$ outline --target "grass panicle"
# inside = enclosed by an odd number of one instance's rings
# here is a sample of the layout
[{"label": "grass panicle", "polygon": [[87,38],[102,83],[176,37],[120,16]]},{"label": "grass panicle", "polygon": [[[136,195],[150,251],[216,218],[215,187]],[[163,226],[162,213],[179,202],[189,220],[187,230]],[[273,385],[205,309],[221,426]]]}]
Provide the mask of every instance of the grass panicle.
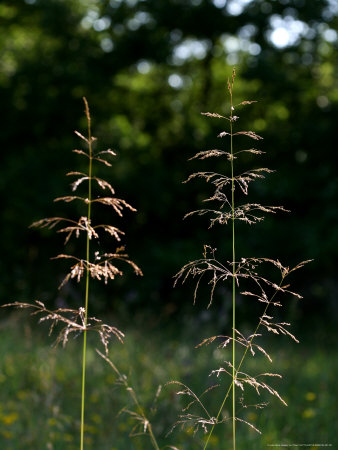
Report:
[{"label": "grass panicle", "polygon": [[[209,371],[207,387],[201,394],[173,376],[167,384],[174,386],[184,405],[177,420],[168,420],[171,425],[170,433],[178,428],[186,429],[187,446],[201,433],[199,444],[206,450],[212,444],[212,438],[216,425],[228,425],[232,437],[228,447],[236,450],[237,424],[243,424],[256,432],[262,433],[246,412],[248,408],[263,409],[269,404],[265,401],[266,393],[286,407],[286,401],[276,388],[274,381],[282,377],[273,370],[258,370],[252,358],[272,363],[271,350],[265,350],[266,336],[283,335],[298,343],[298,338],[291,332],[291,324],[280,319],[279,311],[283,306],[285,296],[302,297],[290,287],[289,276],[309,262],[303,261],[291,268],[274,259],[239,255],[237,243],[239,238],[237,224],[241,222],[251,225],[261,222],[267,213],[288,212],[283,206],[274,206],[245,201],[252,183],[270,175],[273,171],[265,167],[239,171],[243,156],[248,159],[260,156],[265,153],[249,144],[246,148],[237,148],[238,137],[257,142],[264,139],[255,132],[242,130],[239,126],[240,120],[237,111],[256,102],[246,100],[236,104],[233,98],[236,74],[234,69],[227,83],[230,110],[224,115],[210,112],[202,113],[207,119],[220,121],[226,125],[218,134],[222,148],[196,152],[189,160],[199,160],[202,165],[216,158],[223,169],[216,171],[199,171],[190,175],[185,182],[202,179],[212,188],[210,194],[204,201],[208,207],[188,212],[185,217],[197,216],[208,217],[209,229],[219,225],[231,225],[231,232],[228,253],[225,257],[210,245],[205,243],[201,257],[184,265],[175,276],[175,285],[193,280],[194,285],[193,302],[197,303],[200,285],[206,283],[209,288],[209,300],[207,308],[211,308],[218,293],[224,292],[223,283],[229,283],[231,294],[231,325],[229,330],[203,338],[196,348],[209,347],[214,348],[217,361]],[[66,250],[51,258],[65,261],[69,267],[58,289],[70,282],[83,283],[83,303],[79,309],[64,307],[50,310],[40,299],[33,302],[15,302],[4,305],[32,311],[32,315],[39,318],[39,323],[49,323],[49,335],[56,333],[55,345],[66,346],[70,338],[82,335],[82,348],[80,426],[79,448],[84,450],[86,425],[86,382],[88,349],[87,344],[87,332],[96,332],[104,350],[95,350],[114,372],[114,385],[122,387],[129,399],[129,405],[119,411],[128,416],[127,423],[132,437],[142,435],[147,437],[147,445],[157,450],[161,448],[179,450],[171,445],[160,446],[151,418],[156,408],[143,407],[128,375],[120,371],[109,355],[111,340],[124,343],[124,333],[117,328],[89,315],[91,300],[91,282],[95,280],[107,283],[123,275],[124,265],[129,266],[136,275],[142,275],[141,269],[130,259],[123,246],[124,232],[114,224],[96,223],[96,208],[110,208],[120,219],[126,211],[137,211],[126,201],[116,196],[114,186],[95,174],[98,166],[112,167],[111,160],[117,154],[112,150],[96,151],[96,138],[92,135],[90,111],[87,100],[83,97],[87,127],[86,134],[74,131],[84,147],[72,151],[85,160],[87,169],[83,171],[71,171],[66,174],[71,180],[71,194],[55,198],[55,202],[79,202],[81,215],[75,218],[57,216],[36,221],[31,226],[35,228],[54,230],[64,236],[64,245],[72,248],[71,241],[82,237],[83,247],[80,255]],[[258,320],[252,324],[250,331],[239,326],[236,314],[240,305],[239,301],[256,301]],[[104,233],[114,241],[113,249],[104,250],[96,243]],[[161,391],[162,381],[156,393],[153,405],[157,404]],[[277,274],[273,281],[264,274],[268,272]],[[208,400],[216,397],[218,403]],[[51,441],[46,446],[53,449]]]},{"label": "grass panicle", "polygon": [[[57,229],[57,233],[65,233],[65,245],[74,237],[78,238],[82,233],[85,237],[84,257],[63,253],[59,254],[51,259],[63,259],[70,262],[69,271],[59,287],[60,289],[68,282],[73,279],[79,282],[83,279],[85,283],[84,305],[77,310],[66,308],[59,308],[55,310],[48,309],[42,301],[37,300],[33,303],[15,302],[3,306],[13,306],[19,308],[33,308],[33,315],[40,316],[39,322],[50,322],[49,331],[50,335],[59,324],[56,344],[61,343],[66,346],[70,334],[83,335],[82,359],[81,403],[80,449],[84,449],[85,419],[85,401],[87,338],[87,332],[92,331],[97,332],[104,347],[106,358],[108,354],[108,344],[113,337],[123,343],[124,334],[116,327],[105,324],[99,319],[88,316],[90,295],[90,280],[95,279],[106,283],[124,274],[118,263],[122,262],[131,266],[136,275],[142,275],[142,271],[128,256],[124,251],[124,247],[119,244],[125,232],[110,224],[94,224],[92,218],[92,206],[99,204],[110,207],[121,218],[125,209],[136,211],[131,205],[124,200],[115,196],[115,191],[111,184],[103,179],[93,175],[94,164],[102,164],[111,168],[110,158],[117,155],[111,149],[95,152],[94,145],[97,139],[92,135],[90,110],[86,98],[83,98],[87,123],[87,137],[75,130],[76,135],[80,138],[84,145],[85,149],[77,149],[73,151],[88,161],[88,172],[70,171],[67,176],[76,177],[70,186],[73,192],[77,191],[80,186],[87,182],[87,188],[84,195],[72,195],[55,198],[55,202],[62,201],[68,203],[79,200],[84,206],[84,215],[77,219],[72,219],[65,217],[57,217],[47,218],[34,222],[31,226],[37,228]],[[95,251],[93,255],[91,242],[98,239],[101,232],[108,233],[116,242],[117,246],[114,252]],[[93,195],[93,183],[104,195]]]},{"label": "grass panicle", "polygon": [[[241,221],[250,225],[263,221],[265,213],[275,213],[279,211],[288,211],[282,206],[267,206],[256,203],[238,203],[237,188],[242,195],[247,196],[250,183],[262,179],[273,171],[267,168],[256,168],[236,174],[237,164],[243,154],[260,155],[264,152],[254,148],[234,150],[237,136],[243,136],[256,141],[264,139],[253,131],[245,131],[238,129],[239,118],[235,113],[239,108],[256,102],[244,101],[236,105],[233,101],[233,93],[236,73],[233,69],[232,77],[227,83],[227,88],[230,99],[229,115],[208,112],[203,115],[225,121],[228,129],[219,133],[218,137],[225,141],[224,149],[213,149],[199,152],[190,159],[223,158],[228,167],[225,173],[200,171],[189,176],[186,182],[199,178],[203,179],[213,187],[213,193],[203,201],[213,203],[214,207],[190,212],[184,217],[196,215],[209,217],[209,229],[217,224],[221,225],[232,224],[232,253],[231,258],[224,260],[216,255],[217,250],[205,244],[202,257],[183,266],[175,277],[175,285],[180,282],[184,283],[190,278],[196,280],[193,297],[196,303],[200,283],[204,280],[210,287],[210,294],[208,308],[212,305],[218,285],[228,281],[232,284],[232,329],[229,335],[209,337],[203,340],[197,347],[216,344],[224,353],[227,346],[231,346],[231,359],[223,362],[222,366],[212,370],[210,374],[210,378],[216,378],[219,382],[216,386],[226,391],[220,405],[213,415],[206,407],[203,398],[210,388],[200,396],[194,393],[185,384],[178,394],[188,396],[188,403],[175,425],[190,426],[196,431],[201,427],[206,434],[204,449],[207,448],[216,425],[228,422],[232,424],[232,448],[236,450],[236,423],[241,422],[258,432],[258,428],[241,416],[246,389],[251,386],[259,396],[264,391],[277,398],[283,405],[287,404],[274,387],[269,384],[267,380],[282,377],[275,373],[249,374],[241,370],[248,355],[254,357],[257,352],[261,353],[272,363],[272,358],[258,341],[264,330],[276,334],[286,335],[298,343],[296,337],[289,331],[290,323],[279,322],[273,318],[273,307],[282,307],[281,296],[285,294],[301,298],[301,296],[291,290],[286,280],[289,274],[302,267],[309,261],[304,261],[292,268],[282,265],[279,260],[251,257],[238,257],[236,250],[236,222]],[[256,299],[259,304],[263,304],[255,330],[248,336],[239,331],[236,318],[237,299],[239,295]],[[279,273],[280,280],[278,284],[266,278],[263,273],[265,265],[272,265]],[[225,407],[231,395],[232,402],[225,413]],[[260,409],[267,405],[263,402],[254,405]]]}]

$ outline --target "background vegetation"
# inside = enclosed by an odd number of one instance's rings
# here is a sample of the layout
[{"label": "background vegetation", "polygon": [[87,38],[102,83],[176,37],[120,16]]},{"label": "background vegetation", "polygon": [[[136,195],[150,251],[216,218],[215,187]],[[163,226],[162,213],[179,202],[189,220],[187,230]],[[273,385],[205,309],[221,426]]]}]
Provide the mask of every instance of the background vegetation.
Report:
[{"label": "background vegetation", "polygon": [[[0,378],[1,399],[0,406],[0,445],[5,450],[24,450],[32,448],[39,450],[75,450],[79,448],[80,419],[79,414],[80,389],[79,384],[81,357],[78,340],[69,342],[67,349],[51,348],[52,339],[48,342],[43,330],[29,325],[22,326],[22,313],[20,318],[15,317],[0,326],[0,351],[2,356]],[[336,411],[338,361],[334,347],[325,348],[322,344],[322,332],[312,330],[303,334],[301,344],[289,345],[288,338],[266,342],[273,358],[274,367],[284,378],[273,384],[288,403],[287,407],[263,392],[258,401],[270,403],[263,411],[252,407],[237,412],[263,432],[261,436],[242,423],[237,426],[237,449],[261,450],[270,445],[289,444],[297,448],[296,444],[306,444],[309,450],[320,450],[324,447],[315,444],[326,444],[328,448],[335,448],[337,440],[334,426]],[[191,348],[198,340],[195,324],[187,321],[185,329],[165,330],[165,340],[163,330],[151,328],[144,332],[141,324],[125,327],[126,339],[123,345],[117,344],[110,354],[122,373],[126,374],[153,425],[154,432],[160,446],[173,445],[182,450],[202,448],[206,436],[200,432],[194,435],[191,429],[176,429],[167,436],[181,409],[188,402],[175,394],[177,387],[164,385],[170,379],[181,379],[199,394],[212,383],[209,376],[210,368],[222,364],[224,357],[231,357],[218,350],[212,351],[207,347],[205,351]],[[136,422],[126,413],[121,412],[123,408],[132,410],[133,405],[127,392],[116,384],[116,376],[107,363],[94,352],[97,342],[89,342],[88,364],[85,448],[105,450],[147,450],[152,448],[148,435],[128,437]],[[215,450],[229,450],[232,441],[231,425],[217,426],[208,447]],[[255,371],[271,370],[271,364],[267,365],[263,357],[257,356],[250,363],[248,369]],[[218,406],[223,393],[216,389],[206,404],[210,408],[213,401]],[[207,337],[216,330],[212,327],[203,327]],[[257,404],[257,395],[253,393],[252,401]],[[232,408],[230,403],[225,412],[229,414]],[[159,385],[162,389],[156,400]],[[330,333],[324,337],[330,340]],[[251,396],[246,396],[248,404]]]},{"label": "background vegetation", "polygon": [[[157,327],[166,322],[168,338],[175,323],[175,331],[190,319],[192,330],[210,323],[221,329],[229,325],[230,295],[226,290],[216,291],[213,309],[206,313],[207,300],[193,309],[191,287],[172,289],[172,277],[187,261],[199,257],[204,242],[231,253],[230,235],[215,227],[211,243],[206,231],[207,221],[202,218],[182,220],[183,215],[198,205],[205,188],[202,183],[181,184],[197,166],[186,160],[197,152],[220,144],[214,138],[220,130],[218,121],[207,120],[199,115],[203,110],[223,113],[226,99],[226,79],[237,66],[237,100],[259,100],[241,116],[242,129],[252,129],[266,138],[260,148],[268,153],[259,162],[278,171],[253,187],[252,198],[264,204],[281,204],[293,213],[270,217],[255,227],[255,233],[247,226],[240,229],[238,255],[279,258],[283,264],[295,264],[301,260],[315,258],[314,262],[297,274],[294,287],[306,297],[300,302],[290,301],[290,314],[306,338],[314,328],[318,342],[327,342],[332,334],[324,332],[337,317],[337,293],[336,256],[338,245],[338,188],[336,164],[336,126],[338,115],[337,47],[338,9],[334,0],[165,0],[1,0],[0,23],[1,175],[0,179],[1,223],[0,299],[2,303],[38,298],[50,305],[79,307],[83,300],[77,284],[56,291],[67,270],[60,262],[47,260],[60,252],[63,237],[27,228],[32,222],[43,217],[67,214],[66,206],[52,203],[53,198],[67,194],[68,182],[64,173],[77,168],[78,161],[71,151],[78,143],[73,131],[85,129],[82,96],[87,96],[93,117],[93,129],[100,148],[112,147],[118,154],[117,163],[103,175],[139,212],[135,215],[126,215],[119,226],[126,231],[125,249],[143,271],[145,277],[134,280],[133,274],[108,286],[94,286],[96,314],[110,313],[121,325],[132,322],[142,329],[144,323]],[[184,338],[193,347],[204,335]],[[243,310],[243,321],[250,316],[250,306]],[[320,354],[315,365],[323,363]]]}]

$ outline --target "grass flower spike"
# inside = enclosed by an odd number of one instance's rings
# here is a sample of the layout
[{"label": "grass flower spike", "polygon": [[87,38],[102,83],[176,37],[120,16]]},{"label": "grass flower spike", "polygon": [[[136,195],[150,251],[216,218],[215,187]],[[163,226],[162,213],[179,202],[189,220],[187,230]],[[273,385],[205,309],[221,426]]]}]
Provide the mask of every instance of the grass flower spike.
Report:
[{"label": "grass flower spike", "polygon": [[[199,259],[188,263],[176,274],[175,283],[186,282],[189,277],[195,279],[194,302],[196,301],[199,287],[202,280],[207,279],[210,287],[210,296],[208,308],[212,306],[215,292],[219,284],[229,281],[231,285],[232,297],[232,330],[228,335],[214,336],[203,340],[199,346],[216,344],[224,352],[231,345],[231,359],[225,360],[222,366],[212,370],[210,376],[217,379],[222,385],[227,386],[220,405],[214,413],[207,409],[200,396],[194,393],[185,384],[179,394],[188,396],[190,401],[177,423],[183,426],[193,426],[196,432],[201,426],[206,435],[204,449],[208,447],[214,429],[216,425],[228,422],[232,424],[232,449],[236,450],[236,422],[244,422],[255,431],[260,432],[254,425],[241,416],[239,411],[243,409],[243,401],[246,388],[250,385],[259,396],[263,390],[276,397],[286,406],[286,403],[276,390],[266,380],[280,375],[273,373],[250,374],[243,371],[244,362],[250,354],[253,358],[257,351],[264,354],[271,363],[271,357],[258,341],[263,329],[276,334],[284,334],[299,342],[289,330],[289,323],[275,321],[271,309],[282,306],[280,298],[283,293],[301,298],[298,294],[290,290],[285,280],[290,273],[302,267],[307,261],[302,262],[292,269],[282,265],[279,261],[267,258],[239,257],[236,251],[236,222],[241,221],[250,225],[263,221],[265,213],[275,213],[279,211],[288,211],[282,206],[267,206],[252,202],[237,203],[237,188],[244,197],[248,195],[249,185],[256,180],[262,179],[273,171],[267,168],[252,169],[236,174],[237,162],[244,153],[260,156],[263,152],[255,148],[236,149],[235,144],[237,136],[243,136],[252,141],[259,141],[263,138],[253,131],[244,131],[238,128],[239,117],[235,114],[239,108],[254,103],[253,101],[244,101],[236,105],[233,100],[234,83],[236,74],[234,69],[231,78],[226,84],[230,101],[229,114],[225,116],[215,113],[202,113],[209,118],[221,120],[227,124],[227,130],[219,132],[218,137],[224,141],[223,148],[198,152],[192,159],[223,158],[228,166],[226,173],[203,171],[191,174],[186,182],[200,177],[213,186],[213,193],[203,201],[214,204],[214,208],[205,208],[190,212],[185,217],[196,215],[209,217],[209,228],[219,225],[225,225],[229,223],[232,229],[231,258],[221,259],[216,255],[216,250],[208,245],[204,246],[203,256]],[[259,314],[258,322],[252,333],[247,335],[239,331],[236,316],[238,295],[256,299],[263,309]],[[264,265],[271,265],[279,271],[280,279],[278,284],[267,279],[262,272]],[[231,401],[231,414],[225,414],[225,405]],[[255,406],[261,408],[266,404],[260,403]],[[192,408],[196,408],[196,413],[189,412]],[[210,391],[209,388],[203,395]]]},{"label": "grass flower spike", "polygon": [[[121,218],[125,209],[136,211],[131,205],[124,200],[115,196],[115,191],[111,184],[93,174],[93,164],[103,164],[111,168],[110,158],[116,156],[115,152],[109,149],[95,153],[93,145],[96,140],[91,131],[91,118],[87,99],[83,98],[87,123],[87,137],[75,130],[75,134],[83,141],[85,149],[77,149],[73,151],[88,161],[88,171],[84,173],[75,171],[68,172],[67,176],[76,177],[70,186],[73,192],[77,191],[80,186],[87,182],[86,195],[72,195],[55,198],[55,202],[62,201],[68,203],[79,200],[83,205],[84,215],[77,219],[58,217],[47,218],[34,222],[31,227],[55,229],[60,233],[65,234],[65,245],[74,237],[78,238],[83,233],[85,237],[85,247],[83,257],[62,252],[53,259],[66,259],[70,264],[69,270],[61,284],[60,289],[70,280],[85,281],[85,291],[83,305],[78,310],[63,308],[52,310],[47,309],[44,303],[40,301],[33,303],[15,302],[4,306],[14,306],[20,308],[33,308],[33,314],[40,317],[39,322],[50,322],[50,333],[55,329],[56,325],[63,324],[57,335],[56,343],[60,342],[65,346],[71,333],[83,333],[81,397],[81,415],[80,450],[84,449],[86,364],[87,346],[87,331],[93,331],[97,332],[105,350],[105,355],[108,356],[108,345],[110,340],[115,337],[122,342],[125,335],[117,328],[106,324],[94,317],[89,317],[90,281],[92,279],[107,282],[123,275],[120,263],[125,263],[131,266],[136,275],[142,275],[140,268],[128,257],[120,243],[125,232],[110,224],[94,224],[92,206],[101,205],[111,208]],[[98,239],[101,232],[108,233],[116,242],[116,249],[112,252],[93,252],[91,246],[92,241]],[[93,185],[104,194],[93,197]]]}]

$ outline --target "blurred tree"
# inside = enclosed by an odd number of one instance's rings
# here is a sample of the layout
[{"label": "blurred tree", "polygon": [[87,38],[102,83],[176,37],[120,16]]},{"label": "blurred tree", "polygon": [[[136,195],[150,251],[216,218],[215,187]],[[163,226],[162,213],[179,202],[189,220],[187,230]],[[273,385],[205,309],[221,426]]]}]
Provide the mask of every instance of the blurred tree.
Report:
[{"label": "blurred tree", "polygon": [[[338,217],[334,135],[338,101],[337,70],[337,6],[333,0],[273,0],[142,0],[2,0],[0,7],[0,95],[2,108],[1,135],[2,148],[0,189],[2,200],[1,234],[2,238],[1,283],[0,292],[3,299],[35,296],[55,299],[55,289],[64,269],[53,262],[47,265],[46,260],[58,252],[61,241],[25,229],[32,221],[53,214],[61,205],[52,205],[53,198],[66,192],[68,188],[64,173],[77,167],[78,161],[70,150],[79,145],[72,131],[83,127],[81,96],[86,95],[90,103],[100,147],[113,146],[119,154],[118,161],[108,175],[138,210],[137,219],[127,217],[127,250],[143,269],[146,277],[133,285],[116,283],[111,292],[114,305],[121,303],[158,306],[177,305],[187,296],[171,290],[172,276],[186,260],[197,256],[205,239],[206,221],[182,221],[183,215],[198,204],[200,188],[192,184],[182,187],[181,183],[196,166],[185,161],[197,150],[220,144],[213,138],[220,130],[220,122],[200,117],[200,111],[223,111],[225,82],[234,64],[239,69],[241,99],[257,99],[260,103],[243,112],[247,126],[266,137],[262,149],[267,151],[266,165],[278,169],[278,174],[258,186],[255,193],[263,203],[279,202],[293,211],[291,216],[271,219],[260,225],[258,234],[243,228],[242,253],[279,257],[290,264],[301,259],[316,258],[317,262],[304,272],[304,289],[317,298],[334,298],[337,287],[334,264],[338,233],[333,225]],[[213,245],[227,247],[226,237],[215,230]],[[109,306],[113,301],[101,298],[98,291],[98,309]],[[70,287],[59,300],[66,301],[76,293]]]}]

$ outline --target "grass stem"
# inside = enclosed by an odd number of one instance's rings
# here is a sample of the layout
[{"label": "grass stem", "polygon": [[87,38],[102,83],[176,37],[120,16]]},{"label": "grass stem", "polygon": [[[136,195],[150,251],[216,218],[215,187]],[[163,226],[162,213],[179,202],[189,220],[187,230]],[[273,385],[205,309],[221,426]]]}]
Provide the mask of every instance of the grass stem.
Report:
[{"label": "grass stem", "polygon": [[118,377],[119,382],[124,385],[126,389],[131,397],[137,409],[137,410],[141,417],[144,424],[144,428],[148,431],[150,438],[152,444],[155,450],[160,450],[160,448],[153,432],[151,423],[150,423],[145,414],[145,412],[139,402],[135,392],[128,382],[128,378],[124,375],[123,376],[115,365],[107,356],[102,354],[99,350],[96,350],[99,355],[111,366]]},{"label": "grass stem", "polygon": [[[241,367],[248,351],[251,346],[253,340],[257,334],[259,329],[261,325],[261,320],[259,320],[258,324],[247,346],[246,347],[241,359],[235,372],[235,376],[232,381],[228,389],[220,407],[218,413],[216,417],[216,423],[212,427],[209,433],[203,449],[204,450],[206,449],[210,439],[213,433],[215,426],[218,421],[225,404],[225,403],[229,396],[231,389],[233,389],[234,383],[235,378]],[[267,304],[262,315],[262,316],[266,315],[269,307],[272,303],[277,293],[282,285],[284,281],[284,276],[283,276],[277,288]]]},{"label": "grass stem", "polygon": [[[82,370],[82,378],[81,401],[81,434],[80,449],[84,450],[84,425],[85,403],[85,387],[86,365],[87,328],[88,311],[89,291],[90,272],[89,268],[90,254],[90,243],[89,232],[87,232],[86,243],[86,260],[87,264],[86,277],[85,302],[85,309],[84,326],[85,326],[83,338],[83,347]],[[88,224],[90,224],[91,216],[91,203],[92,191],[91,187],[92,169],[92,147],[91,126],[91,122],[89,108],[86,98],[83,98],[85,105],[85,111],[87,119],[88,133],[89,166],[88,181],[88,205],[87,214]]]},{"label": "grass stem", "polygon": [[233,137],[233,112],[232,91],[232,87],[230,90],[230,132],[231,160],[231,189],[232,195],[231,199],[232,221],[232,266],[233,270],[232,279],[232,285],[233,303],[232,307],[233,313],[233,321],[232,326],[233,330],[232,341],[232,376],[233,380],[232,385],[233,392],[232,399],[232,406],[233,416],[232,420],[233,432],[233,450],[237,449],[236,448],[236,432],[235,399],[236,392],[235,391],[235,375],[236,377],[235,368],[236,364],[235,355],[236,357],[235,348],[236,338],[235,334],[236,324],[236,311],[235,306],[236,284],[235,279],[236,273],[235,260],[235,218],[234,181],[234,172]]}]

